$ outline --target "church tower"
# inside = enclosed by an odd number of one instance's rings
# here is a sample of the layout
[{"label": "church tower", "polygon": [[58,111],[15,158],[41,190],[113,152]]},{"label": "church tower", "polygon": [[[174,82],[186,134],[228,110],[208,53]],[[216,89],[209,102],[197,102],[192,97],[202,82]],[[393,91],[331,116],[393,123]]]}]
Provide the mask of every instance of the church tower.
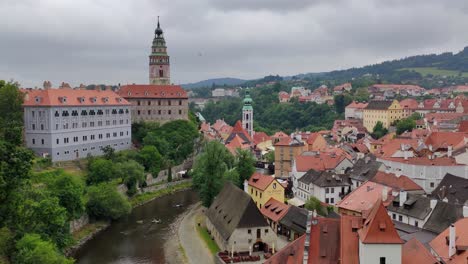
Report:
[{"label": "church tower", "polygon": [[163,35],[163,31],[160,26],[159,19],[158,15],[158,20],[157,27],[155,31],[155,36],[153,40],[151,53],[149,56],[149,80],[150,84],[159,85],[170,85],[170,66],[169,57],[167,53],[167,49],[165,40]]},{"label": "church tower", "polygon": [[249,90],[246,90],[246,92],[245,97],[243,101],[242,116],[242,126],[248,133],[252,138],[254,133],[253,126],[253,113],[252,100],[249,93]]}]

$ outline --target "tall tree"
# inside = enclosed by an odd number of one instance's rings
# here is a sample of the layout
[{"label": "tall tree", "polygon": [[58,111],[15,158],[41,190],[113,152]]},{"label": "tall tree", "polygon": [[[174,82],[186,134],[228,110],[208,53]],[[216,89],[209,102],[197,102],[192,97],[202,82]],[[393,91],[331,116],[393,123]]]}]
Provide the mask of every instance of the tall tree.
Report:
[{"label": "tall tree", "polygon": [[87,184],[90,185],[99,183],[111,180],[112,179],[116,178],[115,167],[114,163],[110,160],[105,159],[101,158],[96,158],[98,159],[92,159],[90,163],[88,165],[88,171]]},{"label": "tall tree", "polygon": [[233,157],[225,147],[220,142],[212,141],[205,145],[204,151],[195,161],[193,173],[193,181],[194,187],[198,190],[201,199],[204,206],[209,207],[211,204],[214,198],[219,192],[223,184],[225,173],[233,167],[228,165],[232,163]]},{"label": "tall tree", "polygon": [[40,235],[36,234],[25,234],[16,244],[16,249],[17,251],[14,257],[14,263],[29,264],[35,264],[39,263],[44,264],[72,264],[75,262],[71,259],[69,259],[60,254],[55,245],[49,241],[43,240]]},{"label": "tall tree", "polygon": [[408,118],[402,119],[397,122],[396,127],[396,133],[399,135],[407,131],[410,132],[416,127],[416,121],[410,117]]},{"label": "tall tree", "polygon": [[92,186],[88,189],[88,201],[86,205],[87,210],[90,215],[95,218],[100,219],[117,219],[124,215],[128,214],[130,212],[131,208],[130,204],[125,196],[118,192],[115,186],[107,183],[103,183],[98,185]]},{"label": "tall tree", "polygon": [[383,123],[380,121],[378,121],[374,127],[373,129],[373,133],[371,134],[373,138],[378,139],[384,136],[388,133],[388,131],[387,129],[383,127]]},{"label": "tall tree", "polygon": [[59,198],[60,205],[66,209],[68,214],[68,219],[75,219],[79,217],[83,214],[84,210],[84,200],[83,202],[84,188],[83,183],[76,177],[69,175],[65,173],[61,173],[57,179],[51,184],[50,188],[52,193]]},{"label": "tall tree", "polygon": [[245,150],[237,149],[236,152],[236,169],[238,173],[239,177],[239,182],[238,187],[242,188],[244,181],[249,179],[255,171],[255,165],[254,167],[255,161],[254,157],[252,154],[249,150]]},{"label": "tall tree", "polygon": [[130,196],[134,195],[137,191],[137,185],[142,184],[145,180],[144,167],[137,162],[133,160],[123,162],[116,164],[117,170],[116,168],[117,173],[126,185],[128,190],[127,193]]},{"label": "tall tree", "polygon": [[15,145],[21,145],[22,141],[23,115],[22,107],[23,101],[23,95],[18,88],[18,86],[16,83],[6,82],[0,79],[0,137],[6,141]]}]

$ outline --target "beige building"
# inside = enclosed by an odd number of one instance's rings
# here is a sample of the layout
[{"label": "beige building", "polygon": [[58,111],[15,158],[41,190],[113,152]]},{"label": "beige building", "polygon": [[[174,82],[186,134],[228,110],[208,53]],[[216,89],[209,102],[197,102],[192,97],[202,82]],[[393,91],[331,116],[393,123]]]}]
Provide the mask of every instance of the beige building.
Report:
[{"label": "beige building", "polygon": [[275,177],[290,177],[291,167],[292,161],[298,156],[307,150],[307,145],[301,140],[299,135],[299,137],[292,139],[288,137],[281,138],[278,142],[274,144],[275,150]]},{"label": "beige building", "polygon": [[132,122],[146,121],[150,121],[163,123],[168,121],[177,120],[188,120],[188,99],[187,92],[178,85],[124,85],[117,93],[131,103],[131,110]]},{"label": "beige building", "polygon": [[370,101],[363,111],[363,122],[364,126],[368,131],[372,132],[377,122],[381,121],[385,129],[389,127],[396,121],[406,117],[407,113],[401,106],[397,100],[391,101]]}]

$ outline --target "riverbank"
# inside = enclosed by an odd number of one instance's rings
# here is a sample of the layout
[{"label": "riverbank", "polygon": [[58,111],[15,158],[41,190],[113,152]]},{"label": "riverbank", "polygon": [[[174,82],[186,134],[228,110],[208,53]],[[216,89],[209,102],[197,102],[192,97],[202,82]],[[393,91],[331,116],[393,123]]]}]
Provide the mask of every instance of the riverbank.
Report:
[{"label": "riverbank", "polygon": [[[146,192],[143,193],[130,198],[130,202],[132,206],[132,210],[155,199],[178,192],[186,190],[191,189],[192,185],[191,179],[167,183],[159,185],[156,191]],[[65,256],[72,256],[84,245],[102,231],[109,227],[111,223],[99,221],[85,225],[82,229],[72,234],[75,241],[72,246],[71,246],[65,250]]]},{"label": "riverbank", "polygon": [[203,208],[201,203],[197,203],[190,209],[192,210],[186,212],[182,220],[179,224],[178,231],[179,244],[180,244],[188,260],[188,261],[184,263],[195,264],[202,263],[207,264],[214,264],[214,255],[210,251],[206,245],[205,241],[203,241],[198,232],[197,229],[199,221],[203,216]]}]

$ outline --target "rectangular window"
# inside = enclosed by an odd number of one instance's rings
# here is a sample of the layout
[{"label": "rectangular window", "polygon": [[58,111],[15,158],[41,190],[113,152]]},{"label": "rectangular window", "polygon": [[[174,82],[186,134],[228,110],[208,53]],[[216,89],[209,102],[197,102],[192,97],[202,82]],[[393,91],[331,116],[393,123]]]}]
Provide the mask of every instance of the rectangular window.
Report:
[{"label": "rectangular window", "polygon": [[333,204],[334,204],[334,198],[330,198],[330,203]]},{"label": "rectangular window", "polygon": [[325,188],[325,191],[328,195],[329,191],[329,188]]},{"label": "rectangular window", "polygon": [[328,205],[329,202],[329,198],[326,198],[325,201]]},{"label": "rectangular window", "polygon": [[415,221],[415,227],[419,227],[419,225],[418,221]]},{"label": "rectangular window", "polygon": [[171,100],[168,100],[168,105],[171,106]]},{"label": "rectangular window", "polygon": [[251,234],[251,229],[248,229],[248,234]]},{"label": "rectangular window", "polygon": [[393,213],[392,215],[392,219],[395,220],[396,220],[396,214]]},{"label": "rectangular window", "polygon": [[168,114],[171,115],[171,110],[168,110]]},{"label": "rectangular window", "polygon": [[149,115],[151,115],[151,110],[148,110],[147,113]]},{"label": "rectangular window", "polygon": [[384,257],[380,257],[380,264],[386,264],[386,258]]},{"label": "rectangular window", "polygon": [[137,113],[139,116],[141,114],[140,110],[138,110]]},{"label": "rectangular window", "polygon": [[179,110],[179,115],[183,114],[182,113],[182,110]]},{"label": "rectangular window", "polygon": [[83,141],[87,141],[87,136],[83,136]]},{"label": "rectangular window", "polygon": [[329,188],[331,189],[331,193],[334,193],[334,188],[332,187],[333,188]]},{"label": "rectangular window", "polygon": [[59,139],[56,139],[56,144],[59,144]]},{"label": "rectangular window", "polygon": [[402,222],[403,218],[402,220],[402,215],[399,215],[398,217],[398,221]]},{"label": "rectangular window", "polygon": [[35,144],[35,139],[32,139],[32,144]]},{"label": "rectangular window", "polygon": [[94,140],[95,139],[95,135],[91,135],[91,140]]},{"label": "rectangular window", "polygon": [[182,100],[179,100],[179,105],[182,105]]},{"label": "rectangular window", "polygon": [[44,145],[44,139],[41,139],[41,144]]}]

